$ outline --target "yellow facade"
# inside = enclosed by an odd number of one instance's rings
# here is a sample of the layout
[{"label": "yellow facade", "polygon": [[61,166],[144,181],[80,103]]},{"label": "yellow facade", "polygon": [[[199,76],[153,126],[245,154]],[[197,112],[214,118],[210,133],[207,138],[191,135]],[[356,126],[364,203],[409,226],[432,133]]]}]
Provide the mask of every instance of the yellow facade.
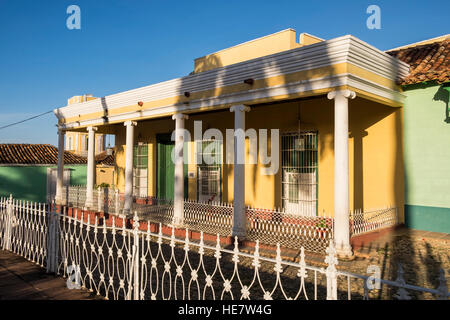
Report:
[{"label": "yellow facade", "polygon": [[[87,156],[88,142],[88,133],[81,132],[77,132],[73,131],[73,132],[66,132],[65,150],[70,151],[78,155],[83,156]],[[106,143],[104,134],[96,134],[95,139],[95,155],[105,151],[106,149],[105,143]]]},{"label": "yellow facade", "polygon": [[115,181],[114,180],[114,167],[110,166],[106,166],[98,165],[96,167],[96,185],[106,184],[110,186],[113,186]]},{"label": "yellow facade", "polygon": [[[180,112],[190,115],[184,124],[194,138],[194,121],[202,121],[203,132],[209,128],[220,129],[225,140],[225,130],[234,128],[234,114],[229,111],[231,104],[227,99],[231,96],[244,96],[238,103],[250,106],[251,110],[246,116],[246,128],[261,129],[280,129],[280,136],[283,132],[316,131],[318,136],[318,176],[317,181],[318,211],[332,214],[334,210],[334,101],[326,98],[327,93],[336,90],[350,89],[356,93],[357,98],[349,102],[349,178],[350,208],[367,210],[388,206],[397,206],[401,221],[403,217],[403,192],[402,115],[401,90],[395,81],[397,77],[392,70],[407,67],[397,65],[374,49],[352,40],[324,44],[327,56],[310,67],[284,73],[264,73],[266,65],[254,72],[260,72],[250,85],[241,79],[224,85],[226,67],[234,64],[285,51],[316,44],[324,40],[305,33],[301,34],[297,44],[295,30],[289,29],[198,58],[194,63],[194,78],[199,79],[202,75],[212,75],[214,69],[221,68],[224,74],[217,78],[208,79],[214,86],[202,86],[188,94],[180,89],[172,91],[165,96],[155,95],[145,101],[126,100],[107,110],[108,119],[104,121],[106,110],[85,108],[83,112],[70,112],[69,116],[59,118],[60,124],[74,125],[73,130],[80,132],[93,123],[99,128],[98,134],[116,134],[114,181],[120,191],[124,193],[125,151],[125,132],[124,121],[136,121],[134,144],[143,143],[148,145],[148,196],[157,196],[157,134],[172,133],[176,122],[170,118],[182,107],[201,101],[216,101]],[[245,201],[247,205],[269,209],[282,207],[281,167],[276,175],[264,175],[259,172],[263,165],[246,164],[245,169]],[[223,150],[224,162],[221,173],[222,202],[233,202],[233,165],[225,163],[226,151],[226,141]],[[351,41],[355,54],[351,56],[366,59],[365,54],[377,61],[369,67],[357,59],[333,60],[325,61],[334,49],[341,56],[349,53]],[[197,200],[197,165],[190,163],[187,170],[194,174],[188,178],[188,198]],[[193,160],[195,151],[195,142],[188,142],[188,152]],[[271,94],[252,95],[248,93],[267,91]],[[304,87],[296,90],[287,90],[300,84]],[[177,87],[182,88],[184,78],[180,78]],[[163,89],[167,90],[171,84],[165,83]],[[304,56],[313,55],[310,49]],[[80,102],[74,97],[70,103]],[[294,62],[304,63],[301,58]],[[250,143],[247,139],[247,152]]]},{"label": "yellow facade", "polygon": [[[403,169],[401,164],[403,160],[401,135],[402,109],[390,107],[360,98],[350,101],[349,114],[349,135],[350,209],[373,209],[391,205],[398,207],[400,216],[403,217]],[[299,130],[298,118],[300,113],[300,131],[318,131],[318,211],[333,213],[334,193],[334,103],[325,97],[321,98],[265,105],[252,106],[251,111],[246,116],[246,128],[263,129],[280,129],[280,135],[284,132],[295,132]],[[261,164],[256,165],[246,164],[246,192],[245,199],[247,205],[263,208],[272,208],[281,207],[281,168],[275,176],[260,174]],[[156,133],[171,133],[174,129],[174,121],[168,118],[159,120],[143,121],[136,127],[135,141],[149,143],[149,159],[148,196],[156,196]],[[225,129],[234,129],[233,112],[225,111],[192,115],[186,122],[186,127],[194,138],[194,121],[202,121],[203,131],[209,128],[216,128],[220,130],[225,140]],[[116,173],[119,189],[124,191],[125,145],[125,127],[116,125]],[[224,160],[222,175],[222,202],[233,202],[233,166],[225,163],[226,141],[223,154]],[[197,200],[197,177],[189,179],[188,193],[190,199]],[[193,160],[194,142],[189,142],[189,151]],[[195,171],[196,165],[192,163],[188,166],[188,171]],[[247,154],[249,148],[247,138]]]},{"label": "yellow facade", "polygon": [[194,64],[194,73],[202,72],[256,58],[300,47],[300,44],[296,42],[296,32],[292,29],[289,29],[260,38],[241,44],[195,59]]}]

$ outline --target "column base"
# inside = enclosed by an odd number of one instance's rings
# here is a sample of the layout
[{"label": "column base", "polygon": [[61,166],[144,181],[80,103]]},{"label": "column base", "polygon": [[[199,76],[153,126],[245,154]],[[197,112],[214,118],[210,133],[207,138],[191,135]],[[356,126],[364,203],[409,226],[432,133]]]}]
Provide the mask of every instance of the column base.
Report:
[{"label": "column base", "polygon": [[184,219],[179,217],[174,217],[172,221],[172,225],[177,228],[180,228],[184,226]]},{"label": "column base", "polygon": [[241,228],[233,228],[232,231],[232,237],[238,237],[239,240],[242,240],[246,238],[246,230]]},{"label": "column base", "polygon": [[94,210],[94,204],[93,200],[89,201],[91,200],[86,200],[84,207],[88,210]]},{"label": "column base", "polygon": [[349,260],[353,260],[355,257],[352,250],[351,246],[343,246],[339,247],[336,247],[336,253],[338,258],[341,259]]},{"label": "column base", "polygon": [[62,206],[66,205],[65,200],[57,197],[55,197],[55,204],[58,205],[62,205]]}]

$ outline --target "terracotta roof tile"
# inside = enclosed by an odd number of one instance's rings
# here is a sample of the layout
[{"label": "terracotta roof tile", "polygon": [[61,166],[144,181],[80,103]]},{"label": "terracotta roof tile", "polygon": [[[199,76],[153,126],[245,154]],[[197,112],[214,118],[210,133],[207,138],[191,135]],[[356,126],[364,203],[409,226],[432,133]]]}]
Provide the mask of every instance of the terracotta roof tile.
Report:
[{"label": "terracotta roof tile", "polygon": [[95,156],[96,164],[111,165],[111,166],[114,165],[114,161],[115,161],[114,155],[108,155],[107,151],[103,151]]},{"label": "terracotta roof tile", "polygon": [[[32,165],[36,164],[57,165],[58,149],[54,146],[46,144],[0,144],[0,164],[27,164]],[[86,158],[74,154],[68,151],[64,151],[64,164],[86,164],[87,162]]]},{"label": "terracotta roof tile", "polygon": [[428,81],[436,81],[440,83],[450,82],[450,39],[448,38],[444,40],[423,45],[415,46],[397,50],[389,51],[387,53],[410,65],[410,72],[408,76],[399,82],[399,84],[404,85],[413,84]]}]

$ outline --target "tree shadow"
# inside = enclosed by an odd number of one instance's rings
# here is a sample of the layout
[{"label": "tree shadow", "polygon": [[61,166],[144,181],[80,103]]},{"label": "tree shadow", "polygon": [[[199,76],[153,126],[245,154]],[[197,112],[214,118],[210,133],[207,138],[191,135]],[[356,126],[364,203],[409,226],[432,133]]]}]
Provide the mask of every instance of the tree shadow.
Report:
[{"label": "tree shadow", "polygon": [[444,102],[445,106],[445,117],[444,122],[449,123],[450,123],[450,118],[449,101],[450,93],[449,88],[448,86],[444,87],[444,85],[440,86],[438,90],[435,94],[433,98],[433,100],[437,101],[441,101]]}]

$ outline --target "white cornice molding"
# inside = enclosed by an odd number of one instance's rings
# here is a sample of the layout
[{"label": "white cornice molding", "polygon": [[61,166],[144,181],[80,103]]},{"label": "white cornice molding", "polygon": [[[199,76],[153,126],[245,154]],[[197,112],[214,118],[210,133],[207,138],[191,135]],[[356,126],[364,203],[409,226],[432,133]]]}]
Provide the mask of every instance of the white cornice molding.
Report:
[{"label": "white cornice molding", "polygon": [[[183,103],[172,105],[167,105],[142,111],[135,111],[109,117],[109,122],[124,122],[130,119],[142,118],[143,119],[153,118],[173,113],[192,112],[199,109],[212,107],[220,105],[230,105],[239,104],[253,100],[305,92],[316,90],[346,86],[350,86],[364,91],[373,93],[384,98],[402,103],[405,97],[402,93],[361,78],[352,74],[342,74],[318,79],[306,80],[265,88],[250,90],[245,92],[241,92],[201,99],[191,101],[188,105]],[[80,126],[100,125],[108,123],[101,119],[94,119],[66,125],[66,129],[74,129]]]},{"label": "white cornice molding", "polygon": [[[187,91],[192,93],[242,83],[244,79],[251,78],[255,80],[328,66],[346,62],[392,80],[408,75],[409,66],[399,60],[352,36],[345,36],[329,40],[231,65],[152,85],[123,92],[81,103],[75,104],[54,110],[55,115],[60,119],[69,118],[96,112],[103,112],[106,108],[110,110],[135,104],[139,101],[149,102],[182,95]],[[318,89],[324,89],[323,85],[328,81],[331,88],[336,85],[336,78],[340,79],[340,85],[347,84],[347,79],[343,80],[342,75],[319,79],[311,79],[279,86],[254,90],[198,100],[191,100],[188,105],[180,104],[155,108],[108,117],[108,122],[129,119],[140,115],[144,117],[150,114],[165,113],[186,110],[208,106],[209,107],[215,104],[238,103],[243,100],[238,97],[268,97],[272,94],[277,96],[281,90],[287,93],[299,92],[299,90],[308,91],[308,86],[314,86]],[[80,121],[80,126],[106,123],[104,120],[98,119],[89,121]],[[388,96],[399,97],[391,89]],[[63,127],[77,127],[76,122]],[[382,92],[386,94],[385,89],[378,88],[378,92]]]}]

